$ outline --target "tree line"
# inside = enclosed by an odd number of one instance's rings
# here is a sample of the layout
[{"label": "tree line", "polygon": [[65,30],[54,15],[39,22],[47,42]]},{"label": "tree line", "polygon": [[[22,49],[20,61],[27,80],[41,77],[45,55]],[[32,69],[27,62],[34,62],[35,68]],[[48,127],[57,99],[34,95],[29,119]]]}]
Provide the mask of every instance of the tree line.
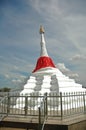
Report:
[{"label": "tree line", "polygon": [[11,88],[5,87],[4,88],[0,88],[0,92],[8,92],[12,89]]}]

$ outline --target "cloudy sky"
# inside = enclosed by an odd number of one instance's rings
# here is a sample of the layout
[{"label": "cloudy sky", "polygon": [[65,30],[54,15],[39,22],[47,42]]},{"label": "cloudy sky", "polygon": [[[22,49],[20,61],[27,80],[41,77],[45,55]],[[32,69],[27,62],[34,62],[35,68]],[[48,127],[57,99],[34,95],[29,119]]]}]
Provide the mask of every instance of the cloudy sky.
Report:
[{"label": "cloudy sky", "polygon": [[48,53],[50,57],[54,60],[54,62],[61,71],[71,77],[76,79],[76,81],[82,83],[85,87],[86,85],[86,42],[86,0],[0,0],[0,87],[10,87],[14,88],[15,87],[22,86],[22,85],[29,76],[34,68],[38,57],[39,57],[40,53],[40,40],[39,29],[40,25],[43,25],[45,29],[45,38],[47,46]]}]

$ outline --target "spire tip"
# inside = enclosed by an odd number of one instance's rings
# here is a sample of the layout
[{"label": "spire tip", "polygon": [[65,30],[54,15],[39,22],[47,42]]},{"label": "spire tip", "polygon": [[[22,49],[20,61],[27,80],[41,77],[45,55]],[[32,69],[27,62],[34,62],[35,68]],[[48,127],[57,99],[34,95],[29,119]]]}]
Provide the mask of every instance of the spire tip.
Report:
[{"label": "spire tip", "polygon": [[45,32],[43,26],[41,24],[40,29],[39,31],[40,33],[41,34]]}]

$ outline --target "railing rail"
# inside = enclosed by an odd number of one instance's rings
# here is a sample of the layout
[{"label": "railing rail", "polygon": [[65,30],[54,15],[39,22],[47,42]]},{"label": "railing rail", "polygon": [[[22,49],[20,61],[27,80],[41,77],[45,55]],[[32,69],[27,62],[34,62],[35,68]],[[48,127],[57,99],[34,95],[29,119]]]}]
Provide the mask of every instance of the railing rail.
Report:
[{"label": "railing rail", "polygon": [[[5,94],[8,96],[2,96],[1,100],[0,101],[0,115],[16,115],[33,116],[39,116],[39,112],[38,107],[40,106],[41,115],[42,113],[43,115],[42,111],[45,113],[43,114],[49,117],[53,116],[54,117],[58,117],[62,119],[63,118],[71,115],[83,113],[86,113],[86,92],[69,93],[61,93],[59,94],[55,92],[51,93],[48,94],[43,96],[38,93],[33,93],[28,96],[21,96],[17,93],[17,94],[12,92],[12,93]],[[43,109],[42,108],[43,105]]]},{"label": "railing rail", "polygon": [[5,117],[7,116],[7,109],[5,109],[5,105],[2,104],[4,104],[7,97],[6,95],[5,97],[3,97],[0,101],[0,121]]}]

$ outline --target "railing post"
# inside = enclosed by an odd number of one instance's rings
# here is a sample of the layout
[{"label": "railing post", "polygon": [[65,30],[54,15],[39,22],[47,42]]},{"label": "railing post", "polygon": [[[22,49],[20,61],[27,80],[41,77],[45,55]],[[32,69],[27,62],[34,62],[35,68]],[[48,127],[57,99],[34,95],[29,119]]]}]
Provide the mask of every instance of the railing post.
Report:
[{"label": "railing post", "polygon": [[83,93],[83,97],[84,109],[84,114],[86,111],[85,100],[85,93]]},{"label": "railing post", "polygon": [[61,111],[61,119],[63,119],[63,112],[62,101],[62,92],[60,92],[60,99],[61,109],[60,107]]},{"label": "railing post", "polygon": [[40,107],[38,108],[39,112],[38,124],[38,130],[41,130],[41,112]]},{"label": "railing post", "polygon": [[45,111],[44,115],[47,119],[48,110],[47,105],[47,93],[45,93],[45,97],[44,101],[45,99],[44,104],[44,113]]},{"label": "railing post", "polygon": [[7,116],[10,112],[10,97],[8,93],[7,102]]},{"label": "railing post", "polygon": [[25,109],[24,107],[25,113],[25,117],[28,113],[28,98],[29,97],[25,96]]}]

